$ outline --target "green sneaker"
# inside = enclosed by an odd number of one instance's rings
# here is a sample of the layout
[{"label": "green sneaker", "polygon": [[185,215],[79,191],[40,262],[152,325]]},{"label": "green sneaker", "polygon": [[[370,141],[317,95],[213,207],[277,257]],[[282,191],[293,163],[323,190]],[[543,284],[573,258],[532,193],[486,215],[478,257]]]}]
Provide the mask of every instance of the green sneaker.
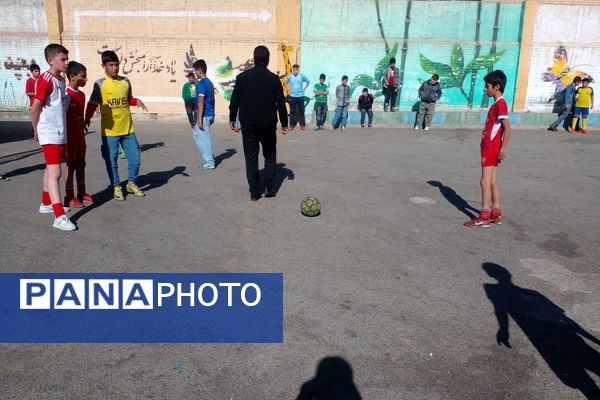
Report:
[{"label": "green sneaker", "polygon": [[125,153],[123,149],[121,149],[119,153],[119,157],[122,159],[127,159],[126,153]]},{"label": "green sneaker", "polygon": [[126,186],[126,189],[128,193],[131,193],[138,197],[144,197],[145,195],[141,189],[133,182],[129,182]]},{"label": "green sneaker", "polygon": [[122,188],[120,185],[116,185],[115,187],[114,185],[114,196],[115,200],[122,201],[126,200],[125,199],[124,194],[123,196]]}]

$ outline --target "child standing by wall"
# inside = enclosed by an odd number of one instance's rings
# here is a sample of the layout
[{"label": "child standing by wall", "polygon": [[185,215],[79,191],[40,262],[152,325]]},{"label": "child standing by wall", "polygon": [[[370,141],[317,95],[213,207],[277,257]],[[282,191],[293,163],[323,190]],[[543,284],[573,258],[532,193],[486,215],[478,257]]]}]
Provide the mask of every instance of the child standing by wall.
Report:
[{"label": "child standing by wall", "polygon": [[578,88],[575,93],[575,107],[573,113],[573,118],[569,132],[573,135],[579,119],[580,117],[582,120],[582,134],[588,134],[587,121],[590,109],[593,109],[594,101],[594,96],[593,89],[589,85],[590,79],[585,77],[582,81],[582,87]]},{"label": "child standing by wall", "polygon": [[185,108],[188,118],[190,124],[193,129],[197,122],[196,87],[196,78],[194,72],[190,72],[186,75],[189,81],[183,85],[182,92],[182,97],[184,101]]},{"label": "child standing by wall", "polygon": [[65,214],[65,209],[62,204],[59,183],[61,175],[61,163],[65,154],[67,140],[66,131],[66,110],[69,100],[65,92],[65,82],[60,73],[66,72],[68,61],[68,50],[60,44],[49,44],[44,51],[46,60],[50,66],[49,70],[40,76],[36,84],[35,99],[31,108],[31,118],[34,131],[34,137],[38,139],[44,155],[46,166],[43,181],[42,203],[39,208],[39,213],[54,213],[55,217],[53,227],[65,231],[74,231],[76,227]]},{"label": "child standing by wall", "polygon": [[[67,74],[69,84],[66,90],[67,94],[70,98],[70,104],[67,110],[67,171],[65,179],[65,196],[64,204],[74,208],[79,208],[84,207],[84,203],[93,203],[93,197],[86,193],[85,178],[85,158],[86,152],[85,129],[84,113],[85,103],[85,94],[79,88],[84,87],[87,81],[87,71],[84,65],[74,61],[68,63]],[[75,195],[73,184],[73,178],[76,174],[77,188],[77,198]]]},{"label": "child standing by wall", "polygon": [[373,115],[372,107],[374,99],[373,95],[369,93],[368,88],[363,88],[362,95],[359,96],[358,101],[358,108],[361,114],[361,128],[364,128],[365,116],[367,113],[368,117],[368,127],[370,128],[372,127]]},{"label": "child standing by wall", "polygon": [[481,163],[482,171],[480,183],[482,192],[482,207],[479,216],[463,224],[468,227],[480,227],[485,228],[490,227],[491,223],[502,224],[502,216],[500,202],[500,191],[497,182],[497,172],[499,163],[506,157],[507,144],[511,135],[511,129],[508,117],[508,106],[503,96],[507,80],[505,74],[499,70],[495,70],[484,77],[486,94],[495,100],[488,112],[486,122],[482,133],[481,146]]},{"label": "child standing by wall", "polygon": [[348,84],[347,86],[348,78],[345,74],[342,78],[341,84],[336,87],[336,108],[332,124],[331,130],[336,130],[339,126],[343,132],[346,128],[346,124],[348,113],[348,107],[350,103],[350,92]]},{"label": "child standing by wall", "polygon": [[89,126],[91,118],[99,105],[101,116],[102,152],[110,182],[113,186],[114,198],[119,201],[125,201],[118,172],[118,161],[119,145],[121,145],[127,155],[128,165],[128,181],[126,185],[126,191],[138,197],[146,196],[136,184],[140,165],[140,149],[135,132],[135,128],[131,114],[130,106],[137,106],[147,111],[146,107],[141,100],[133,97],[131,84],[128,78],[119,76],[120,60],[114,51],[106,50],[101,55],[102,66],[106,75],[96,81],[86,111],[85,125]]},{"label": "child standing by wall", "polygon": [[329,93],[328,88],[325,82],[326,77],[325,74],[320,74],[319,83],[315,84],[314,87],[315,101],[314,108],[316,116],[316,125],[315,131],[324,129],[323,126],[325,124],[327,116],[327,98]]}]

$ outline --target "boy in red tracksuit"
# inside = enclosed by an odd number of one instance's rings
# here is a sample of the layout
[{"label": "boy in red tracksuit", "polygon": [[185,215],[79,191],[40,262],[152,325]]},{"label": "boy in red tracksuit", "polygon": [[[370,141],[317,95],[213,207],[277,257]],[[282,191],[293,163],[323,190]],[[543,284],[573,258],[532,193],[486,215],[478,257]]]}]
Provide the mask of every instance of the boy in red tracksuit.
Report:
[{"label": "boy in red tracksuit", "polygon": [[[84,207],[84,203],[93,203],[93,197],[86,193],[85,180],[85,158],[86,150],[84,112],[85,104],[85,94],[79,88],[85,86],[87,79],[86,66],[74,61],[68,63],[67,74],[69,84],[66,91],[71,100],[67,112],[67,171],[65,181],[65,194],[64,205],[73,208],[80,208]],[[75,195],[73,184],[73,177],[76,176],[77,188],[77,198]]]}]

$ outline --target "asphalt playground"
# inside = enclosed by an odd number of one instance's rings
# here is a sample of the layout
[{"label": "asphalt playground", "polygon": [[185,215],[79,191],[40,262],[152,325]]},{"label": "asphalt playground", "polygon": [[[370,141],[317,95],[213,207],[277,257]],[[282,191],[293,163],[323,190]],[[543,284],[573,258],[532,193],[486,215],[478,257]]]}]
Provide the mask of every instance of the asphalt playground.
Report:
[{"label": "asphalt playground", "polygon": [[[218,167],[204,172],[188,123],[153,121],[136,122],[143,158],[138,182],[147,197],[113,201],[100,151],[99,122],[94,122],[88,139],[87,187],[98,199],[94,205],[69,214],[79,229],[69,234],[52,228],[52,216],[37,214],[44,162],[38,145],[30,141],[27,122],[0,122],[0,173],[11,181],[0,181],[0,272],[282,272],[284,276],[284,342],[280,344],[0,344],[0,399],[295,399],[309,388],[337,392],[318,399],[370,399],[434,400],[499,399],[572,400],[600,398],[600,133],[573,136],[539,129],[515,129],[499,174],[505,223],[488,229],[467,228],[462,225],[480,206],[479,129],[433,128],[427,133],[401,129],[351,127],[345,132],[294,131],[278,138],[277,197],[251,202],[245,177],[241,137],[222,124],[213,125],[213,143]],[[322,215],[311,219],[300,215],[300,201],[311,194],[322,202]],[[121,161],[121,176],[126,178],[126,163]]]}]

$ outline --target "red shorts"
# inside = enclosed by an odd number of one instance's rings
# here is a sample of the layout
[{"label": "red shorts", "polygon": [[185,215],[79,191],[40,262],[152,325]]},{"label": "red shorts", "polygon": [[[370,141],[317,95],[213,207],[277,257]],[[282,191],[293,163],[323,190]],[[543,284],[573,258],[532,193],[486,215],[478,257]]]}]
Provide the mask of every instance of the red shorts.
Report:
[{"label": "red shorts", "polygon": [[66,159],[66,144],[47,144],[41,146],[44,154],[45,160],[46,165],[60,164],[64,160]]},{"label": "red shorts", "polygon": [[499,149],[495,148],[487,148],[481,147],[481,166],[486,167],[497,166],[501,162],[498,158],[499,153]]}]

